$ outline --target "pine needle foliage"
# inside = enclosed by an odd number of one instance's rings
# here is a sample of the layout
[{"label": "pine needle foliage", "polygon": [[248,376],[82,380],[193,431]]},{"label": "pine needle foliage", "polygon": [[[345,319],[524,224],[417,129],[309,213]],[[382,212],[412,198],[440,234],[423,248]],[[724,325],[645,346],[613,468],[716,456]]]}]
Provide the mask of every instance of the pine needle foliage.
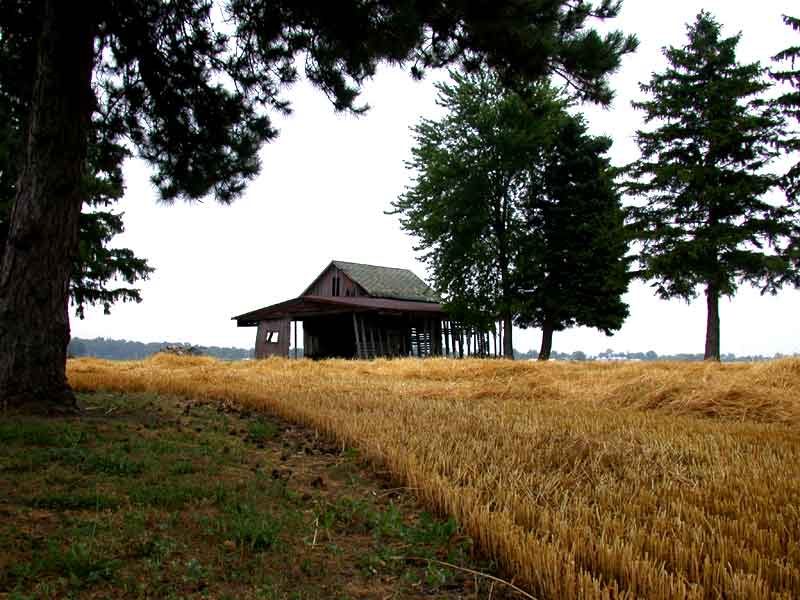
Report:
[{"label": "pine needle foliage", "polygon": [[[112,208],[124,196],[123,161],[132,154],[125,143],[118,123],[106,119],[108,98],[100,97],[98,113],[93,117],[86,171],[83,184],[85,199],[79,222],[79,245],[73,256],[68,295],[78,317],[83,318],[87,306],[101,305],[107,314],[116,302],[141,302],[142,296],[135,283],[147,279],[153,270],[146,261],[127,248],[112,247],[111,240],[124,231],[123,216]],[[16,193],[33,82],[31,75],[36,67],[35,44],[38,9],[34,2],[12,2],[5,19],[12,24],[4,37],[0,26],[0,158],[0,254],[5,244]]]},{"label": "pine needle foliage", "polygon": [[[792,87],[793,89],[780,96],[777,101],[778,106],[783,110],[788,119],[794,122],[794,128],[789,133],[785,142],[788,152],[800,153],[800,37],[797,45],[791,46],[776,55],[773,60],[785,63],[787,68],[774,71],[770,75],[777,81]],[[800,160],[786,173],[786,190],[789,196],[800,202]],[[783,19],[786,25],[800,35],[800,18],[784,15]]]},{"label": "pine needle foliage", "polygon": [[784,121],[776,107],[765,100],[765,93],[771,88],[760,63],[740,64],[735,58],[740,36],[723,37],[719,23],[708,12],[701,12],[688,28],[688,43],[682,47],[668,47],[663,51],[670,65],[639,88],[650,97],[633,105],[645,113],[645,121],[652,128],[637,132],[637,141],[642,157],[628,167],[628,191],[637,205],[630,209],[630,227],[641,246],[639,275],[653,282],[659,297],[693,300],[702,286],[705,290],[708,310],[705,358],[719,360],[719,297],[734,295],[742,283],[752,284],[765,293],[775,293],[784,285],[800,286],[800,258],[792,244],[799,226],[797,209],[769,195],[778,188],[781,178],[768,170],[777,155]]}]

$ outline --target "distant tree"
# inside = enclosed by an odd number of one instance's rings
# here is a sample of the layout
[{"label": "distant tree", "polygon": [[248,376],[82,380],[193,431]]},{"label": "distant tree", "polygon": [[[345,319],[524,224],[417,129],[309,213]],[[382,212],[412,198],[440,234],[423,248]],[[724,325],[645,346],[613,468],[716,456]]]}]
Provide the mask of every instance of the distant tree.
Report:
[{"label": "distant tree", "polygon": [[575,326],[598,328],[609,336],[621,327],[629,312],[621,297],[628,289],[628,237],[624,227],[624,214],[607,153],[612,143],[609,138],[590,136],[583,117],[566,115],[558,124],[551,144],[546,148],[538,175],[540,179],[531,185],[521,204],[525,233],[518,237],[520,247],[515,273],[517,324],[522,327],[539,326],[543,331],[539,360],[548,360],[551,354],[553,333]]},{"label": "distant tree", "polygon": [[[790,47],[776,55],[773,60],[789,63],[789,68],[779,71],[774,71],[770,74],[775,80],[793,87],[794,89],[780,96],[777,101],[778,105],[785,113],[787,117],[795,122],[795,129],[788,137],[786,141],[787,149],[791,152],[800,152],[800,39],[798,44]],[[796,199],[800,200],[800,159],[786,175],[786,189],[788,194]],[[800,18],[783,15],[784,22],[796,32],[800,34]]]},{"label": "distant tree", "polygon": [[518,299],[515,276],[526,228],[522,207],[555,130],[557,121],[564,118],[564,103],[548,84],[533,84],[514,92],[508,91],[497,77],[486,74],[467,75],[451,72],[452,83],[438,83],[438,104],[448,111],[438,120],[423,119],[414,129],[415,141],[409,166],[415,173],[413,185],[393,203],[393,214],[399,214],[401,226],[419,240],[416,250],[422,251],[436,290],[444,296],[446,307],[453,317],[479,326],[499,317],[503,324],[503,356],[513,358],[512,326]]},{"label": "distant tree", "polygon": [[571,353],[570,358],[571,360],[580,361],[585,361],[587,360],[587,356],[584,351],[578,350]]},{"label": "distant tree", "polygon": [[719,296],[732,296],[743,281],[760,287],[762,293],[774,293],[785,284],[800,285],[798,257],[792,255],[790,240],[797,230],[797,212],[788,205],[772,202],[766,195],[779,184],[779,177],[764,170],[777,155],[776,144],[783,124],[776,109],[762,99],[770,84],[764,79],[765,71],[758,63],[742,65],[735,60],[739,36],[722,38],[719,25],[708,12],[701,12],[688,28],[688,44],[682,48],[668,47],[664,52],[670,66],[641,87],[651,98],[633,105],[645,111],[645,121],[655,126],[649,131],[637,131],[637,142],[643,156],[629,167],[630,181],[629,190],[639,204],[630,210],[630,224],[641,245],[639,275],[653,281],[658,294],[664,298],[695,299],[698,287],[705,287],[707,314],[705,359],[720,360]]},{"label": "distant tree", "polygon": [[[293,0],[178,0],[167,3],[154,0],[126,1],[0,0],[0,44],[34,31],[26,55],[36,55],[35,68],[30,69],[18,183],[0,268],[0,400],[4,406],[26,406],[34,410],[72,410],[75,399],[66,381],[65,362],[69,331],[67,308],[72,262],[78,242],[81,207],[89,197],[84,186],[93,120],[98,116],[155,168],[153,180],[165,200],[196,199],[211,195],[221,202],[231,202],[259,172],[259,147],[276,136],[267,111],[288,112],[289,104],[280,92],[299,78],[298,65],[304,65],[306,77],[331,99],[336,110],[364,111],[357,103],[360,87],[382,61],[409,66],[416,76],[428,68],[460,63],[468,71],[494,70],[509,84],[533,80],[558,72],[585,98],[607,103],[611,97],[607,76],[618,67],[621,56],[635,47],[635,39],[614,31],[603,37],[587,26],[592,18],[607,19],[618,15],[619,1],[499,0],[490,3],[449,0],[418,2],[343,0],[310,3]],[[0,80],[0,87],[18,84]]]}]

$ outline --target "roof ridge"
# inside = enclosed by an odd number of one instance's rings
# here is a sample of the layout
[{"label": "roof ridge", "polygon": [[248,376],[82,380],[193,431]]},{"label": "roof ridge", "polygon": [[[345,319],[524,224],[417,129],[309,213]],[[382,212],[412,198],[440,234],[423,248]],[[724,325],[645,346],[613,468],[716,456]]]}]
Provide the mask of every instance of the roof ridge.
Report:
[{"label": "roof ridge", "polygon": [[382,265],[378,265],[367,263],[363,263],[348,261],[337,260],[333,260],[333,264],[339,263],[352,265],[356,265],[370,267],[395,270],[406,271],[414,273],[411,269],[400,267],[391,267]]}]

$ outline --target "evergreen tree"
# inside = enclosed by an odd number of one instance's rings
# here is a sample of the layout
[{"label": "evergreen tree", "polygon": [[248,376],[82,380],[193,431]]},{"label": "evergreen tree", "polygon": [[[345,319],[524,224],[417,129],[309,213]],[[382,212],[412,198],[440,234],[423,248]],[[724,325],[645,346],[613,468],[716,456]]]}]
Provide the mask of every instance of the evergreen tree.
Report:
[{"label": "evergreen tree", "polygon": [[589,136],[583,117],[567,116],[560,122],[552,144],[545,151],[540,183],[533,185],[522,206],[526,231],[520,238],[520,250],[517,263],[518,325],[525,327],[535,326],[543,329],[539,360],[549,360],[554,333],[576,325],[597,328],[610,335],[621,327],[629,311],[622,298],[628,287],[628,241],[619,193],[614,183],[614,174],[606,155],[612,144],[610,138]]},{"label": "evergreen tree", "polygon": [[451,71],[452,83],[438,83],[438,104],[448,111],[440,120],[423,119],[414,129],[415,144],[408,167],[416,172],[413,186],[393,203],[394,213],[401,215],[400,225],[419,240],[416,250],[424,251],[423,260],[427,263],[434,287],[446,300],[445,305],[453,319],[483,328],[497,317],[504,323],[503,356],[513,358],[512,326],[516,305],[515,276],[524,228],[520,206],[530,189],[536,166],[542,163],[556,120],[562,118],[564,104],[547,84],[533,84],[515,92],[508,92],[498,78],[487,75],[462,75]]},{"label": "evergreen tree", "polygon": [[[108,139],[108,132],[103,133],[103,121],[95,120],[85,182],[87,198],[79,220],[80,242],[73,259],[69,288],[70,300],[74,303],[77,316],[83,317],[86,306],[100,304],[108,314],[111,304],[122,301],[141,301],[140,290],[122,284],[132,285],[148,277],[152,270],[144,259],[136,257],[130,249],[108,247],[112,238],[124,230],[122,217],[109,209],[124,193],[122,170],[123,159],[129,154],[120,143]],[[23,73],[31,68],[30,57],[20,56],[20,50],[31,47],[19,38],[0,46],[1,82],[0,93],[0,250],[4,247],[8,230],[8,223],[13,207],[18,175],[18,161],[24,127],[23,123],[30,91],[25,85],[30,81]]]},{"label": "evergreen tree", "polygon": [[[790,67],[785,70],[772,72],[772,77],[779,82],[787,84],[794,89],[780,96],[777,101],[778,106],[784,111],[788,119],[794,122],[794,130],[790,133],[785,141],[788,152],[800,152],[800,41],[798,45],[792,46],[779,53],[772,59],[777,61],[788,62]],[[785,188],[789,196],[800,201],[800,159],[786,175]],[[783,21],[796,32],[800,34],[800,18],[784,15]]]},{"label": "evergreen tree", "polygon": [[770,86],[759,63],[740,65],[735,58],[740,36],[722,37],[719,23],[707,12],[701,12],[688,28],[688,45],[664,49],[670,66],[639,87],[651,98],[633,105],[645,111],[645,121],[655,126],[650,130],[636,133],[642,157],[628,168],[632,179],[628,189],[640,204],[630,210],[632,228],[641,244],[640,260],[642,277],[652,281],[660,297],[692,300],[701,286],[705,288],[707,311],[705,359],[720,360],[719,297],[734,295],[739,284],[746,282],[760,287],[762,293],[774,293],[784,284],[800,285],[800,269],[791,254],[789,240],[797,228],[797,214],[790,206],[773,203],[767,194],[779,184],[779,178],[765,170],[778,153],[775,147],[783,124],[777,111],[762,99]]},{"label": "evergreen tree", "polygon": [[[136,257],[130,249],[108,247],[112,238],[124,230],[121,215],[109,209],[124,193],[122,163],[131,153],[121,144],[119,128],[115,129],[103,119],[101,109],[93,118],[84,185],[86,200],[79,221],[79,245],[73,257],[69,288],[69,295],[78,316],[83,317],[86,306],[100,304],[108,314],[111,305],[117,302],[141,301],[140,290],[128,286],[148,277],[152,270],[144,259]],[[22,150],[33,80],[30,75],[36,67],[35,38],[37,33],[35,4],[27,2],[15,4],[17,9],[7,18],[12,21],[14,35],[7,35],[0,46],[0,250],[5,246],[9,219],[13,208]]]},{"label": "evergreen tree", "polygon": [[618,67],[621,56],[635,47],[635,40],[615,31],[603,37],[587,26],[589,19],[614,17],[619,12],[619,1],[600,0],[598,4],[560,0],[504,0],[477,3],[467,0],[437,0],[419,3],[352,0],[312,3],[293,0],[178,0],[168,3],[151,0],[87,0],[75,3],[59,0],[0,0],[0,40],[3,45],[33,27],[35,66],[32,71],[19,178],[0,269],[0,397],[5,406],[72,408],[75,401],[66,381],[65,362],[69,331],[67,303],[72,260],[78,243],[80,210],[88,197],[84,184],[93,121],[99,116],[105,127],[123,136],[137,153],[155,168],[154,182],[165,200],[194,199],[212,195],[221,202],[232,202],[259,171],[259,146],[277,136],[267,112],[289,110],[282,91],[299,77],[298,64],[304,64],[306,77],[328,95],[337,110],[362,110],[357,104],[359,88],[381,61],[410,66],[417,76],[427,68],[459,63],[469,70],[493,69],[511,84],[558,72],[567,77],[585,97],[607,103],[610,97],[607,75]]}]

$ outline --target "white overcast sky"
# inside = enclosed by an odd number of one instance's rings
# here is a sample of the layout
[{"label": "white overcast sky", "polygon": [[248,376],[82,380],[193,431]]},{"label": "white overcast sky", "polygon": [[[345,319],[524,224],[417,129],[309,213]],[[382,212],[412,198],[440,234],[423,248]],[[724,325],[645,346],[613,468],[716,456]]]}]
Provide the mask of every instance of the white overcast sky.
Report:
[{"label": "white overcast sky", "polygon": [[[384,67],[364,89],[363,99],[373,107],[365,117],[335,115],[324,95],[302,83],[287,92],[295,110],[292,117],[276,119],[282,135],[262,150],[263,171],[243,197],[227,208],[208,200],[204,204],[163,206],[157,203],[146,165],[132,160],[125,167],[127,191],[118,208],[125,213],[126,232],[114,239],[114,245],[132,248],[156,269],[150,280],[141,284],[143,303],[116,305],[108,317],[99,309],[88,310],[83,321],[72,316],[72,336],[249,347],[254,343],[255,328],[236,328],[231,316],[297,296],[332,259],[408,268],[425,278],[425,269],[413,252],[413,241],[385,211],[411,180],[403,164],[410,156],[412,139],[409,128],[422,118],[438,116],[433,82],[445,74],[431,74],[421,83],[400,70]],[[641,125],[641,114],[631,108],[630,101],[641,97],[637,84],[665,66],[661,47],[685,44],[685,27],[703,7],[719,19],[727,36],[742,31],[738,60],[764,62],[782,49],[799,42],[796,35],[781,21],[781,14],[800,14],[797,0],[766,0],[751,2],[733,0],[656,2],[649,0],[625,0],[622,13],[612,26],[638,35],[642,44],[637,54],[627,57],[613,81],[618,96],[610,109],[586,108],[593,132],[614,138],[613,161],[622,165],[638,156],[632,135]],[[648,286],[634,283],[626,297],[632,313],[621,330],[612,337],[584,327],[555,334],[554,349],[569,352],[580,349],[593,354],[611,347],[617,351],[703,352],[706,308],[703,295],[691,304],[656,299]],[[742,288],[734,299],[721,301],[722,351],[743,354],[800,353],[800,292],[791,289],[765,298],[750,288]],[[539,346],[539,330],[515,331],[515,348],[524,351]]]}]

